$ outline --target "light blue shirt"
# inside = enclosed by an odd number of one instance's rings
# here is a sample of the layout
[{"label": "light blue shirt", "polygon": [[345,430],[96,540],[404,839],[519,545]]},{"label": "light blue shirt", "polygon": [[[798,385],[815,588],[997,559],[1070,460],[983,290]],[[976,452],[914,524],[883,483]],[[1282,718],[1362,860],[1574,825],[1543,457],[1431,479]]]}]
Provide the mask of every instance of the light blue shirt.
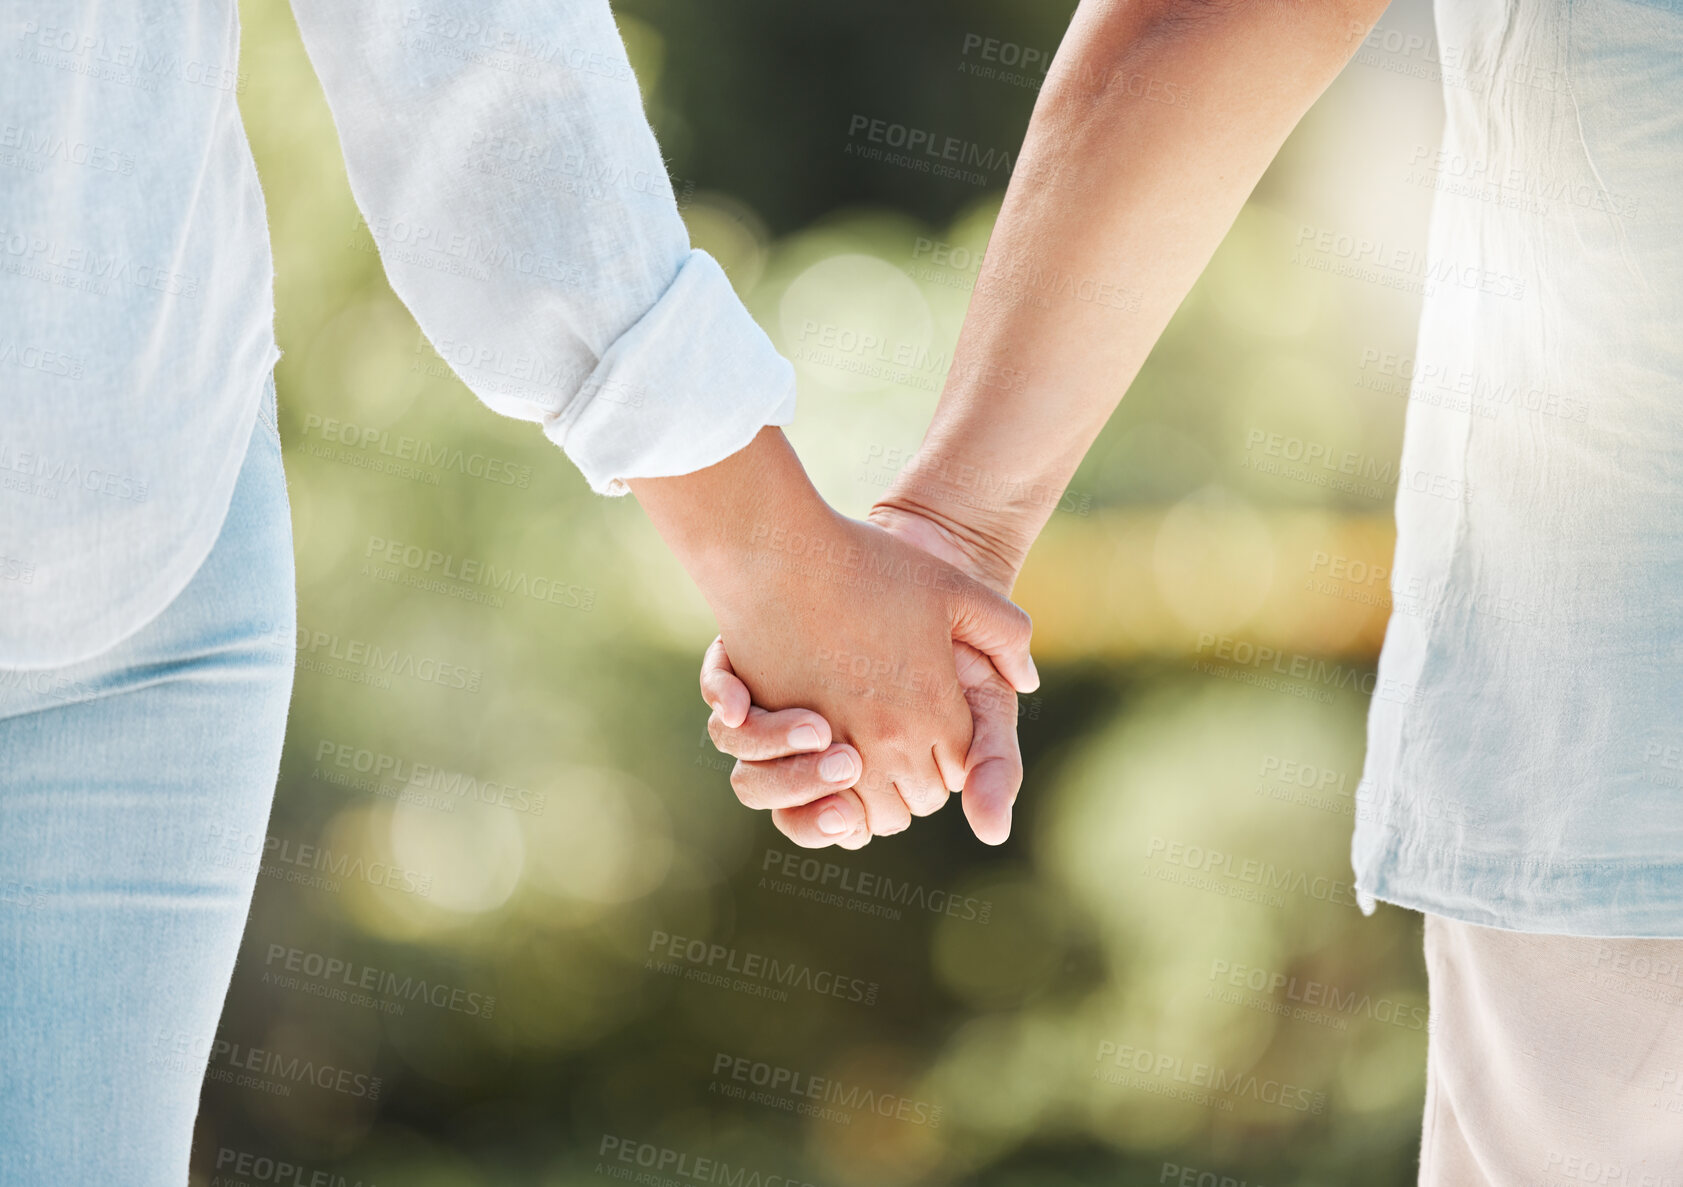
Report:
[{"label": "light blue shirt", "polygon": [[[0,667],[53,667],[97,654],[152,619],[186,585],[216,539],[274,361],[272,270],[263,198],[236,102],[239,30],[235,0],[0,2]],[[623,479],[688,473],[735,453],[763,426],[793,418],[795,378],[707,254],[692,249],[606,0],[297,0],[292,7],[336,121],[352,187],[394,289],[456,374],[494,411],[539,423],[601,493],[625,493]]]},{"label": "light blue shirt", "polygon": [[1380,661],[1353,846],[1358,893],[1488,926],[1526,931],[1609,936],[1683,936],[1683,4],[1613,0],[1438,0],[1437,13],[1447,119],[1426,268],[1427,285],[1400,466],[1392,613]]}]

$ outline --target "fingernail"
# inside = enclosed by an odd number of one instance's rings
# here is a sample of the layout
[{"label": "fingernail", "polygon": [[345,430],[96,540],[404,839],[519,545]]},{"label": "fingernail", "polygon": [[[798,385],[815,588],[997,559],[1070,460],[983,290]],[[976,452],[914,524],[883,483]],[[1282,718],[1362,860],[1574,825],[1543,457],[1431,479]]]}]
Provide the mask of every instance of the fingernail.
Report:
[{"label": "fingernail", "polygon": [[1040,682],[1038,671],[1033,659],[1032,655],[1026,657],[1028,673],[1032,681],[1038,686]]},{"label": "fingernail", "polygon": [[825,756],[818,765],[818,774],[827,782],[838,783],[851,781],[855,777],[856,769],[852,756],[845,752],[838,752]]},{"label": "fingernail", "polygon": [[820,813],[818,820],[818,826],[825,835],[832,836],[839,835],[848,831],[846,819],[843,813],[837,807],[829,807]]},{"label": "fingernail", "polygon": [[788,736],[788,744],[796,749],[803,750],[818,749],[821,743],[820,735],[814,726],[810,724],[803,724],[792,729]]}]

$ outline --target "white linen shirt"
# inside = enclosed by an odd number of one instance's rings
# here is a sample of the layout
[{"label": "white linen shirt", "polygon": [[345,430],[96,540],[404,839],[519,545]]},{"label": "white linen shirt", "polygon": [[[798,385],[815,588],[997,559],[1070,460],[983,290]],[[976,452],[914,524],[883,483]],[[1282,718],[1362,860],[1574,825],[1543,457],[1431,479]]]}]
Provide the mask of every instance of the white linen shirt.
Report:
[{"label": "white linen shirt", "polygon": [[1683,937],[1683,0],[1437,0],[1446,125],[1429,246],[1422,270],[1427,286],[1410,391],[1398,487],[1392,611],[1378,668],[1352,849],[1359,903],[1369,910],[1377,899],[1483,926],[1560,935]]},{"label": "white linen shirt", "polygon": [[[235,0],[0,2],[0,668],[58,667],[99,653],[149,621],[187,584],[217,537],[274,360],[272,269],[263,199],[237,105],[239,26]],[[499,413],[540,423],[600,493],[625,493],[624,479],[688,473],[730,456],[767,424],[788,424],[796,399],[793,369],[754,322],[711,257],[692,249],[606,0],[295,0],[293,9],[338,127],[352,189],[394,288],[436,348],[480,399]]]}]

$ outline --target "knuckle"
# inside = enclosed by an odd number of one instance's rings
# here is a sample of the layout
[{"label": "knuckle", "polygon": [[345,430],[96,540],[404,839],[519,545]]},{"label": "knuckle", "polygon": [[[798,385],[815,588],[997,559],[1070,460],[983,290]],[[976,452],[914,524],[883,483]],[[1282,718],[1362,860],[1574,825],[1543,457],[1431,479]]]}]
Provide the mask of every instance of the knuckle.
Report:
[{"label": "knuckle", "polygon": [[804,785],[808,784],[819,785],[823,782],[817,774],[819,755],[804,753],[784,756],[771,760],[772,766],[778,773],[779,779],[786,782]]},{"label": "knuckle", "polygon": [[943,788],[939,789],[930,788],[921,790],[908,797],[908,806],[914,816],[922,817],[931,815],[942,808],[950,797],[950,792]]},{"label": "knuckle", "polygon": [[885,793],[893,794],[892,782],[880,768],[872,766],[865,769],[855,781],[853,789],[863,801]]},{"label": "knuckle", "polygon": [[912,736],[912,732],[904,722],[896,719],[885,723],[875,732],[872,742],[875,748],[885,753],[902,754],[909,750]]},{"label": "knuckle", "polygon": [[882,836],[893,835],[903,831],[909,827],[912,819],[912,814],[901,796],[896,795],[891,802],[884,801],[873,805],[869,815],[869,830],[872,834]]},{"label": "knuckle", "polygon": [[796,845],[806,848],[818,848],[823,846],[814,842],[808,831],[800,827],[797,818],[790,810],[780,809],[771,813],[774,825],[781,834]]}]

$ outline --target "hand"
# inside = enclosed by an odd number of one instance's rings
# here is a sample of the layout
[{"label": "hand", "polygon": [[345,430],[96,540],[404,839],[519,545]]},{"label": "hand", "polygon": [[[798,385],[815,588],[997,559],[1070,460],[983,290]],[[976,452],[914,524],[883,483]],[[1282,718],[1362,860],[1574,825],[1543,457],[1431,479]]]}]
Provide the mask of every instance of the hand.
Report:
[{"label": "hand", "polygon": [[[814,532],[767,532],[741,628],[729,595],[717,604],[725,641],[710,652],[710,669],[740,690],[710,727],[718,741],[724,729],[752,725],[745,739],[728,745],[751,762],[806,750],[779,766],[773,779],[754,788],[750,766],[739,767],[732,780],[747,803],[775,809],[780,827],[802,843],[856,845],[906,828],[913,816],[930,815],[974,779],[976,702],[983,699],[994,712],[981,717],[991,731],[1002,707],[1008,713],[1007,749],[1014,757],[1015,693],[998,672],[1009,672],[1019,688],[1038,686],[1026,649],[1030,624],[1020,610],[962,573],[878,526],[830,514]],[[827,803],[809,804],[814,779],[832,796]],[[809,789],[799,801],[786,798],[792,785]],[[750,716],[747,688],[762,708]],[[805,727],[814,732],[795,739],[791,731]],[[1007,819],[1011,787],[1002,799]],[[984,822],[985,833],[1002,830]]]},{"label": "hand", "polygon": [[[830,843],[862,844],[872,835],[901,831],[915,814],[933,812],[973,774],[966,761],[975,732],[971,703],[991,689],[958,641],[987,657],[986,666],[1017,690],[1032,691],[1039,683],[1027,650],[1031,627],[1026,615],[993,590],[884,527],[839,516],[817,496],[779,431],[768,427],[746,447],[712,467],[677,477],[628,480],[655,525],[700,586],[718,619],[733,671],[766,710],[808,707],[825,723],[814,750],[829,749],[828,729],[848,749],[835,762],[855,764],[841,785],[855,794],[834,801],[843,818],[812,812],[814,826],[842,827],[825,835]],[[771,725],[788,731],[792,718],[781,717]]]},{"label": "hand", "polygon": [[[749,690],[735,674],[721,640],[716,638],[705,656],[701,676],[702,697],[714,708],[707,727],[716,747],[739,760],[731,775],[738,798],[750,808],[771,809],[774,825],[793,842],[811,849],[836,844],[849,849],[859,849],[871,839],[863,805],[851,785],[860,768],[858,752],[845,742],[832,742],[829,724],[822,716],[804,708],[770,712],[752,704]],[[974,834],[987,844],[1002,844],[1009,836],[1014,802],[1024,773],[1016,732],[1017,694],[982,653],[956,640],[953,645],[957,678],[973,718],[973,737],[968,754],[961,803]],[[938,803],[908,812],[925,816],[945,805],[945,794]]]},{"label": "hand", "polygon": [[[713,709],[708,731],[718,749],[739,759],[731,780],[741,802],[753,808],[770,808],[775,825],[794,842],[810,848],[836,843],[858,849],[871,835],[858,829],[864,810],[848,784],[858,771],[858,753],[845,743],[832,743],[829,723],[811,710],[793,709],[773,713],[752,705],[749,690],[737,677],[721,640],[716,639],[707,651],[701,674],[702,695]],[[974,833],[987,844],[1000,844],[1009,837],[1012,809],[1023,774],[1016,733],[1017,696],[984,655],[961,643],[954,643],[955,667],[974,721],[974,735],[967,758],[962,804]],[[885,529],[1007,594],[1015,577],[1015,566],[1001,565],[993,549],[970,549],[963,537],[901,506],[878,505],[869,516]]]}]

